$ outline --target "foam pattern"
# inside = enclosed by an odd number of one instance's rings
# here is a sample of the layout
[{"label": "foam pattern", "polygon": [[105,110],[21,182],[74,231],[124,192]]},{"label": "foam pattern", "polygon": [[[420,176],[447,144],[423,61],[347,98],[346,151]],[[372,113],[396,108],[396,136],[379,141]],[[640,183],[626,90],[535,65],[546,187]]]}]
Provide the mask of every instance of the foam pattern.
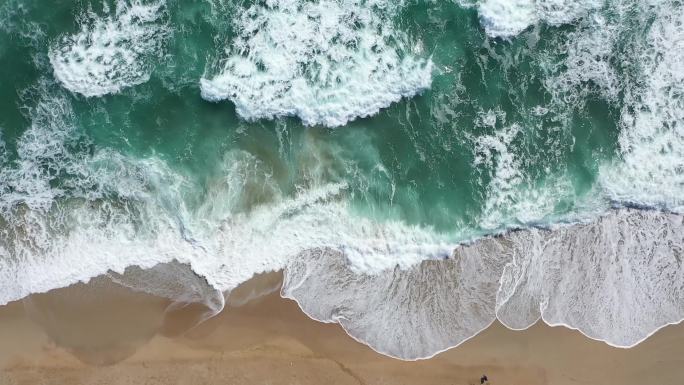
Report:
[{"label": "foam pattern", "polygon": [[178,257],[185,262],[197,251],[179,235],[179,220],[183,215],[183,207],[173,205],[173,197],[180,194],[183,178],[175,174],[158,159],[131,159],[107,149],[89,152],[86,139],[80,135],[74,124],[74,114],[68,97],[48,81],[42,81],[25,96],[34,104],[26,110],[31,123],[17,140],[17,158],[0,170],[0,211],[3,221],[0,225],[1,238],[0,253],[0,303],[5,303],[28,295],[62,287],[112,271],[122,273],[126,267],[134,265],[147,268]]},{"label": "foam pattern", "polygon": [[163,0],[151,3],[140,0],[118,0],[112,13],[105,4],[103,15],[99,15],[89,8],[81,18],[78,32],[63,36],[50,46],[49,57],[56,78],[70,91],[89,97],[95,97],[119,92],[123,89],[148,81],[154,66],[154,60],[162,56],[165,41],[169,34],[169,28],[164,20],[165,3]]},{"label": "foam pattern", "polygon": [[396,268],[374,275],[355,273],[344,256],[338,252],[321,249],[304,253],[287,265],[282,295],[296,300],[307,314],[313,318],[325,322],[337,322],[354,338],[387,355],[404,359],[426,358],[440,351],[459,344],[487,327],[495,318],[495,303],[498,280],[506,260],[498,239],[491,239],[477,244],[457,249],[450,259],[439,261],[425,261],[406,269]]},{"label": "foam pattern", "polygon": [[[217,291],[228,292],[257,273],[282,269],[289,259],[310,248],[332,248],[346,253],[355,271],[375,272],[398,266],[407,267],[426,258],[440,258],[451,253],[454,245],[430,229],[412,226],[396,221],[381,222],[354,216],[349,208],[345,183],[322,183],[312,180],[310,187],[293,196],[284,197],[264,167],[253,155],[240,151],[228,153],[226,161],[198,208],[187,208],[185,197],[193,193],[185,176],[173,170],[160,158],[132,158],[108,149],[90,152],[87,140],[75,128],[70,98],[46,80],[28,95],[36,104],[27,111],[32,123],[17,141],[17,159],[1,170],[0,187],[1,238],[0,253],[0,304],[29,295],[62,287],[106,273],[122,274],[129,265],[146,269],[174,261],[187,265]],[[241,201],[257,188],[264,190],[265,201],[248,211],[240,211]],[[192,289],[184,301],[196,301],[207,293]],[[196,288],[193,275],[183,282],[184,288]],[[217,308],[218,301],[209,295],[208,307]],[[159,282],[166,272],[159,272]]]},{"label": "foam pattern", "polygon": [[613,212],[592,223],[561,228],[550,233],[539,231],[513,233],[511,237],[515,248],[514,259],[505,269],[498,297],[497,315],[504,324],[515,329],[530,327],[540,316],[550,325],[564,325],[578,329],[591,338],[603,340],[615,346],[628,347],[637,344],[664,325],[680,322],[684,317],[684,272],[681,265],[684,246],[684,220],[680,215],[628,209]]},{"label": "foam pattern", "polygon": [[426,358],[469,339],[497,318],[507,326],[516,329],[528,328],[541,318],[550,325],[563,325],[578,329],[588,336],[616,346],[627,347],[635,345],[663,326],[684,319],[684,271],[681,266],[684,249],[684,219],[681,215],[639,210],[624,209],[613,211],[592,222],[559,227],[553,230],[533,229],[514,231],[495,237],[482,239],[455,249],[452,258],[441,261],[426,261],[406,269],[397,268],[377,274],[354,274],[343,256],[323,250],[303,254],[288,265],[282,295],[296,300],[302,309],[313,318],[326,322],[337,322],[353,337],[384,354],[408,360]]},{"label": "foam pattern", "polygon": [[207,283],[206,279],[195,274],[188,265],[173,261],[168,263],[160,263],[148,269],[142,269],[137,266],[132,266],[126,269],[123,274],[115,272],[110,272],[106,275],[114,282],[122,286],[159,297],[170,299],[180,306],[193,303],[204,304],[208,310],[207,318],[222,311],[225,302],[223,293]]},{"label": "foam pattern", "polygon": [[[562,214],[563,220],[567,222],[594,216],[593,212],[600,210],[606,206],[597,195],[579,196],[566,170],[557,171],[552,169],[552,164],[556,162],[561,144],[555,140],[546,140],[544,152],[526,146],[526,142],[536,128],[527,128],[518,123],[508,123],[506,113],[500,110],[481,111],[475,122],[481,133],[471,139],[473,144],[473,168],[478,170],[478,183],[486,187],[482,191],[483,200],[477,226],[491,233],[512,227],[554,223],[558,217],[556,213],[559,202],[572,202],[573,209]],[[540,170],[535,170],[530,167],[530,163],[544,162]]]},{"label": "foam pattern", "polygon": [[219,69],[210,71],[201,81],[202,96],[207,100],[216,101],[228,99],[234,103],[238,114],[246,120],[269,119],[285,116],[297,116],[307,125],[341,126],[357,118],[370,116],[404,97],[411,97],[430,87],[432,75],[432,65],[429,60],[421,58],[419,44],[411,45],[408,38],[394,26],[392,18],[396,6],[383,0],[274,0],[258,1],[234,15],[234,29],[238,32],[224,53],[219,54]]},{"label": "foam pattern", "polygon": [[[281,295],[295,299],[307,314],[324,322],[338,322],[352,336],[384,354],[404,359],[424,359],[473,337],[497,318],[510,328],[525,329],[540,319],[552,325],[564,325],[616,346],[633,346],[661,327],[684,319],[684,219],[683,61],[684,11],[679,1],[615,2],[612,15],[597,15],[594,1],[505,1],[460,2],[478,8],[484,28],[490,36],[511,37],[539,22],[555,25],[574,22],[559,48],[562,60],[543,83],[559,107],[582,108],[580,101],[590,92],[621,108],[618,159],[602,165],[595,188],[601,202],[590,207],[603,213],[576,223],[510,231],[459,245],[433,229],[390,220],[380,221],[352,214],[349,184],[322,178],[318,159],[340,160],[314,145],[292,166],[305,176],[296,193],[283,193],[272,170],[251,153],[233,148],[199,195],[183,171],[174,169],[159,157],[136,158],[93,145],[80,133],[68,93],[44,78],[21,99],[29,126],[16,137],[16,157],[9,159],[0,141],[0,304],[106,274],[119,284],[184,303],[201,302],[215,313],[224,306],[224,295],[258,273],[286,269]],[[242,117],[249,120],[296,116],[308,125],[340,126],[358,117],[369,116],[404,97],[411,97],[430,86],[432,65],[396,26],[395,7],[379,0],[256,1],[233,16],[237,34],[201,81],[202,97],[214,101],[230,99]],[[148,80],[153,56],[161,53],[166,31],[163,3],[117,2],[116,12],[88,13],[77,33],[53,42],[48,55],[57,80],[69,91],[99,97]],[[525,127],[494,112],[479,117],[490,133],[474,140],[474,167],[490,170],[480,227],[494,231],[513,218],[524,224],[544,219],[560,196],[575,189],[561,177],[538,192],[528,182],[516,142]],[[644,41],[625,40],[623,34],[636,25],[646,32]],[[631,73],[614,64],[627,54],[638,59]],[[275,282],[241,296],[248,299],[273,290]],[[648,21],[629,19],[636,14]]]},{"label": "foam pattern", "polygon": [[684,213],[684,59],[684,7],[664,0],[655,9],[655,21],[650,26],[646,40],[629,54],[635,56],[640,68],[637,85],[626,88],[625,105],[621,114],[620,151],[620,161],[606,166],[602,173],[602,182],[611,197],[616,201],[661,208]]},{"label": "foam pattern", "polygon": [[477,5],[481,23],[487,34],[492,37],[510,38],[519,34],[528,28],[541,22],[549,25],[556,26],[569,23],[583,16],[590,10],[598,8],[603,4],[600,0],[500,0],[482,0]]}]

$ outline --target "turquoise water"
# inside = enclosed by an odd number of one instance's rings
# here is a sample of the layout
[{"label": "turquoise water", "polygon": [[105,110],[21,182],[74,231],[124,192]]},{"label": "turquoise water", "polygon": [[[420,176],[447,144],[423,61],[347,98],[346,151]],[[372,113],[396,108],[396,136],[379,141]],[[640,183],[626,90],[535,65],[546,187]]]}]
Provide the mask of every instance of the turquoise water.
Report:
[{"label": "turquoise water", "polygon": [[258,272],[282,268],[301,251],[324,247],[342,251],[357,271],[374,272],[449,255],[456,244],[510,229],[590,220],[616,206],[637,206],[680,212],[684,204],[682,106],[682,5],[677,1],[640,2],[635,0],[558,2],[328,0],[214,1],[57,1],[7,0],[0,5],[0,162],[0,277],[0,303],[132,265],[149,266],[174,259],[185,262],[217,288],[228,290]]},{"label": "turquoise water", "polygon": [[[601,98],[590,94],[583,106],[573,109],[537,116],[532,111],[535,107],[553,105],[553,97],[544,87],[544,68],[538,57],[548,49],[548,42],[569,28],[541,28],[538,46],[530,50],[524,38],[510,41],[488,39],[478,22],[477,13],[448,2],[410,4],[389,19],[408,34],[407,40],[424,46],[423,56],[434,62],[431,88],[410,99],[395,103],[371,118],[359,119],[341,128],[304,127],[296,117],[250,122],[239,119],[231,102],[209,103],[200,98],[198,79],[202,76],[213,51],[220,50],[223,31],[230,20],[217,20],[208,1],[191,4],[169,4],[163,16],[174,30],[160,57],[149,58],[152,70],[149,82],[98,98],[85,98],[74,93],[66,96],[73,107],[74,136],[93,148],[109,148],[131,157],[158,157],[191,179],[193,193],[202,194],[225,153],[237,149],[248,152],[262,161],[261,172],[273,174],[278,189],[288,196],[307,184],[345,181],[351,186],[355,212],[381,220],[389,218],[450,232],[477,228],[498,161],[475,165],[477,139],[494,135],[512,125],[520,125],[519,131],[508,145],[513,156],[519,157],[522,189],[538,186],[542,189],[547,180],[558,175],[568,181],[571,197],[554,203],[548,215],[572,212],[574,200],[592,188],[600,162],[615,156],[619,111]],[[10,153],[31,119],[20,111],[33,101],[24,102],[17,96],[37,82],[54,81],[45,56],[50,43],[78,28],[73,16],[80,12],[79,4],[62,2],[49,9],[28,3],[16,8],[29,8],[24,24],[45,25],[39,32],[26,25],[7,28],[3,41],[6,65],[2,120],[3,136]],[[497,227],[517,222],[514,214],[501,216]],[[480,122],[487,113],[501,117],[492,125]],[[245,198],[242,211],[264,202]],[[57,83],[47,92],[64,93]],[[36,59],[48,68],[36,68]],[[41,36],[21,37],[22,32]],[[326,158],[305,160],[308,156]]]}]

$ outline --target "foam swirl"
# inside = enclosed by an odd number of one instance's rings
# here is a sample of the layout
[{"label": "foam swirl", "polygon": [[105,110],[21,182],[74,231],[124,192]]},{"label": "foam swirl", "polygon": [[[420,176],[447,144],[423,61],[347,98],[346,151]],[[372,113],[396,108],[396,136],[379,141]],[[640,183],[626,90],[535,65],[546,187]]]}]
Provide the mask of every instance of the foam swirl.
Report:
[{"label": "foam swirl", "polygon": [[227,50],[228,56],[220,58],[219,70],[209,72],[201,81],[202,97],[210,101],[231,100],[235,105],[238,114],[247,120],[268,119],[285,116],[297,116],[307,125],[341,126],[357,118],[370,116],[404,97],[411,97],[428,88],[431,83],[432,63],[415,55],[405,35],[394,27],[391,19],[392,5],[383,1],[347,0],[294,1],[289,0],[277,0],[257,3],[239,12],[235,19],[235,28],[238,32]]},{"label": "foam swirl", "polygon": [[50,47],[49,58],[56,78],[69,90],[89,97],[100,96],[119,92],[125,88],[146,82],[150,77],[153,67],[152,59],[162,55],[164,42],[169,32],[163,17],[165,1],[146,3],[136,0],[129,2],[122,0],[116,2],[116,9],[111,13],[105,4],[102,17],[89,9],[81,19],[78,32],[61,38]]}]

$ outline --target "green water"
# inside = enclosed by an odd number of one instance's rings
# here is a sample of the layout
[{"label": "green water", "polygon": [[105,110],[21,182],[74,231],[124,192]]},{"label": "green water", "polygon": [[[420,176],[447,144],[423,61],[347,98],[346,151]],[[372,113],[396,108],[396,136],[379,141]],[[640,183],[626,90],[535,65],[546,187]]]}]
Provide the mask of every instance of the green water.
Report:
[{"label": "green water", "polygon": [[[486,164],[476,164],[478,138],[495,135],[511,125],[519,125],[519,132],[507,143],[508,151],[517,158],[520,176],[512,190],[544,189],[549,180],[561,179],[569,186],[536,221],[568,213],[595,182],[599,164],[616,153],[618,109],[594,93],[577,106],[560,105],[543,83],[547,74],[543,66],[564,59],[555,53],[553,44],[574,27],[541,27],[528,34],[538,40],[532,47],[528,36],[509,41],[487,38],[479,23],[476,11],[448,2],[410,2],[393,20],[399,30],[406,31],[411,41],[420,43],[435,66],[431,88],[413,98],[396,103],[370,118],[357,119],[342,128],[304,127],[296,117],[248,122],[239,118],[231,102],[210,103],[201,99],[198,80],[204,73],[212,54],[224,39],[230,39],[230,17],[207,1],[171,2],[165,14],[174,30],[162,57],[155,58],[150,80],[115,94],[91,99],[69,92],[68,97],[73,106],[75,141],[92,149],[109,148],[134,158],[157,157],[190,179],[193,192],[186,197],[190,203],[200,201],[208,183],[220,172],[226,152],[238,149],[257,157],[261,172],[272,175],[279,189],[286,197],[310,185],[331,182],[347,182],[355,213],[381,221],[389,219],[430,227],[449,234],[478,230],[486,203],[498,163],[496,149],[491,154],[494,159]],[[58,1],[48,7],[36,1],[10,1],[3,4],[2,14],[19,14],[4,25],[0,42],[4,70],[0,73],[0,125],[8,154],[12,160],[16,143],[30,123],[27,110],[35,98],[22,96],[38,81],[53,82],[46,55],[50,42],[79,28],[74,18],[85,6],[84,2]],[[520,225],[515,210],[510,207],[493,207],[502,212],[498,226]],[[239,211],[246,211],[270,199],[269,195],[242,197]],[[477,124],[487,112],[499,117],[493,125]],[[514,191],[504,205],[512,206],[525,195]],[[536,106],[550,109],[545,115],[532,113]],[[64,92],[56,83],[49,92]],[[60,174],[52,183],[69,176]]]}]

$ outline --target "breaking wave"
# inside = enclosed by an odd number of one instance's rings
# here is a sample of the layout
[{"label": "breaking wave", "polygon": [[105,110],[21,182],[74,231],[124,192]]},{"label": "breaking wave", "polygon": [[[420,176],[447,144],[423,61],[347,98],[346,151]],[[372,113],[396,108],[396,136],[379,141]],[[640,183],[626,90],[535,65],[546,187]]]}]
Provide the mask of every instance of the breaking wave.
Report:
[{"label": "breaking wave", "polygon": [[[284,197],[269,176],[269,172],[257,158],[245,152],[235,151],[226,154],[225,164],[218,165],[215,181],[202,195],[199,207],[188,206],[188,196],[195,194],[188,181],[191,177],[175,172],[159,158],[134,159],[111,150],[89,151],[88,141],[75,129],[72,108],[66,96],[48,82],[44,82],[31,94],[40,100],[29,111],[31,125],[18,140],[17,160],[2,169],[0,186],[3,246],[0,250],[0,303],[6,303],[30,294],[64,286],[112,271],[122,273],[128,265],[148,268],[175,260],[186,264],[219,290],[228,291],[257,273],[282,269],[288,259],[310,248],[325,247],[343,251],[358,271],[381,271],[397,264],[409,266],[423,259],[448,255],[454,244],[430,230],[395,222],[380,223],[353,215],[345,198],[346,184],[317,184],[293,197]],[[234,207],[255,188],[268,189],[269,201],[247,212],[241,212]]]},{"label": "breaking wave", "polygon": [[482,26],[490,37],[512,38],[532,26],[541,23],[553,26],[557,26],[569,23],[585,15],[590,11],[601,7],[604,3],[599,0],[481,0],[475,4],[471,4],[460,1],[466,6],[473,6],[478,10]]},{"label": "breaking wave", "polygon": [[143,83],[149,80],[154,64],[154,60],[163,54],[164,43],[169,33],[169,29],[164,20],[165,3],[163,0],[151,3],[146,3],[137,0],[129,1],[121,0],[116,2],[114,12],[104,3],[101,16],[90,8],[81,15],[77,33],[63,36],[50,47],[49,58],[56,78],[69,90],[89,97],[117,93],[125,88]]},{"label": "breaking wave", "polygon": [[479,240],[456,248],[449,259],[442,261],[425,261],[406,269],[397,268],[374,275],[354,273],[342,255],[324,249],[303,254],[287,266],[282,295],[297,301],[302,309],[313,318],[325,322],[337,322],[353,337],[386,355],[409,360],[428,358],[440,352],[458,345],[474,336],[497,319],[510,328],[526,329],[541,319],[551,325],[562,325],[577,329],[589,337],[622,347],[629,347],[637,344],[665,325],[684,320],[684,271],[681,266],[684,253],[684,219],[681,215],[629,209],[612,211],[591,223],[562,226],[556,229],[525,229]]},{"label": "breaking wave", "polygon": [[395,27],[392,18],[394,4],[380,0],[334,0],[306,1],[279,0],[265,2],[261,1],[237,12],[234,22],[237,33],[224,53],[219,53],[217,69],[210,70],[201,81],[202,97],[209,101],[231,100],[236,106],[237,113],[246,120],[269,119],[286,116],[297,116],[307,125],[341,126],[357,118],[370,116],[404,97],[412,97],[431,85],[432,67],[431,60],[420,58],[420,45],[410,43],[408,37]]},{"label": "breaking wave", "polygon": [[684,212],[684,60],[684,8],[664,1],[656,11],[655,20],[648,30],[647,39],[632,52],[640,66],[635,86],[625,90],[625,99],[621,117],[622,128],[619,139],[621,159],[615,164],[607,165],[601,174],[603,184],[614,200],[680,212]]}]

